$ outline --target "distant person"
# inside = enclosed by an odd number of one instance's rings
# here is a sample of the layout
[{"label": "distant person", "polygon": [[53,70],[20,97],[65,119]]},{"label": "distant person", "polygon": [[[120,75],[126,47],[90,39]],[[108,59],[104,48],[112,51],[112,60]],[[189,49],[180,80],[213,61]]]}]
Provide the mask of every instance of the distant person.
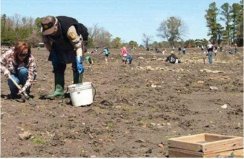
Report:
[{"label": "distant person", "polygon": [[178,49],[179,54],[180,54],[182,49],[181,48],[180,46]]},{"label": "distant person", "polygon": [[166,58],[165,62],[168,62],[174,64],[181,63],[181,62],[175,54],[171,53],[171,55],[170,55]]},{"label": "distant person", "polygon": [[126,47],[122,47],[121,50],[122,62],[126,64],[126,58],[128,54],[127,48]]},{"label": "distant person", "polygon": [[217,55],[218,47],[215,45],[213,49],[214,54],[215,58]]},{"label": "distant person", "polygon": [[186,47],[183,47],[182,52],[184,54],[186,54]]},{"label": "distant person", "polygon": [[16,83],[22,85],[23,87],[19,90],[15,85],[9,78],[8,80],[8,84],[10,91],[10,98],[12,99],[16,99],[20,98],[20,96],[24,91],[28,96],[30,93],[30,89],[32,85],[34,80],[36,79],[37,73],[37,67],[34,56],[32,55],[30,46],[27,43],[19,41],[20,42],[17,42],[14,48],[9,50],[1,56],[0,60],[1,66],[1,71],[7,78],[11,77]]},{"label": "distant person", "polygon": [[234,47],[234,53],[236,54],[238,51],[237,44],[235,42]]},{"label": "distant person", "polygon": [[86,55],[85,57],[86,61],[89,65],[92,65],[94,63],[91,56],[90,55]]},{"label": "distant person", "polygon": [[204,49],[204,46],[202,44],[201,46],[201,50],[203,53]]},{"label": "distant person", "polygon": [[97,49],[95,49],[91,51],[91,54],[96,54],[97,53]]},{"label": "distant person", "polygon": [[105,58],[105,62],[108,63],[108,58],[110,54],[110,50],[106,47],[104,47],[103,52],[102,52]]},{"label": "distant person", "polygon": [[207,49],[206,48],[208,47],[203,47],[203,48],[202,52],[203,50],[202,55],[203,63],[206,64],[206,57],[208,56]]},{"label": "distant person", "polygon": [[128,52],[126,47],[122,47],[121,49],[122,63],[126,64],[128,64],[126,63],[131,64],[133,60],[133,57],[128,53],[130,52]]},{"label": "distant person", "polygon": [[42,33],[43,41],[46,47],[50,53],[48,60],[52,62],[54,77],[54,92],[44,97],[46,99],[51,99],[60,98],[64,97],[64,87],[65,81],[64,76],[66,68],[66,64],[72,63],[73,77],[73,84],[82,83],[84,70],[83,61],[83,55],[86,51],[86,43],[88,39],[88,32],[86,27],[75,19],[71,17],[63,16],[56,16],[58,17],[50,16],[46,16],[41,19]]},{"label": "distant person", "polygon": [[166,49],[163,49],[162,54],[165,55],[166,53]]},{"label": "distant person", "polygon": [[212,64],[213,55],[213,51],[214,47],[212,43],[211,42],[210,40],[207,46],[207,50],[208,60],[209,64]]}]

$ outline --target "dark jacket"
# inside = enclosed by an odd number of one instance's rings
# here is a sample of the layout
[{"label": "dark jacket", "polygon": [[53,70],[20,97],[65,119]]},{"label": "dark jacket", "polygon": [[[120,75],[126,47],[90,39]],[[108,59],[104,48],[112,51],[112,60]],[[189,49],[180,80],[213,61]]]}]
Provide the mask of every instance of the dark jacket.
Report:
[{"label": "dark jacket", "polygon": [[68,29],[73,25],[75,27],[78,34],[78,35],[82,35],[83,41],[87,41],[88,39],[88,32],[86,27],[82,24],[78,23],[79,22],[75,19],[70,17],[62,16],[57,16],[56,18],[58,19],[59,25],[59,35],[55,36],[57,37],[52,37],[53,41],[54,41],[52,47],[51,53],[49,57],[50,62],[51,61],[53,60],[54,52],[56,57],[60,63],[71,63],[76,60],[75,59],[76,53],[73,46],[70,42],[67,36]]},{"label": "dark jacket", "polygon": [[[175,63],[177,61],[175,60],[179,58],[175,56],[177,55],[174,54],[169,55],[166,59],[166,62]],[[179,62],[180,62],[180,61],[179,60]]]}]

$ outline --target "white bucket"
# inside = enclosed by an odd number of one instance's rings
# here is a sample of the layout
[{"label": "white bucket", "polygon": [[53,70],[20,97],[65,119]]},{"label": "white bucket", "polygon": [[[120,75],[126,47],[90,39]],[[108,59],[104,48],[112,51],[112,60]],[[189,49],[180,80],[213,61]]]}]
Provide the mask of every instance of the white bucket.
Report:
[{"label": "white bucket", "polygon": [[[68,87],[68,91],[70,94],[72,105],[77,107],[82,106],[84,106],[89,105],[93,103],[93,99],[95,95],[96,91],[91,82],[84,82],[82,83],[69,85]],[[93,94],[93,90],[94,88],[94,92]]]}]

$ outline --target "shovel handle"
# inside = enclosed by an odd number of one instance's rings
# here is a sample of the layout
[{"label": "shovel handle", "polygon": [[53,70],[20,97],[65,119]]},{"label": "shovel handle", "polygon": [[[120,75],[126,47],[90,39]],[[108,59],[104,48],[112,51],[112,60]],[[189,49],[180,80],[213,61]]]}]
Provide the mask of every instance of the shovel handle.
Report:
[{"label": "shovel handle", "polygon": [[93,96],[93,100],[95,100],[96,92],[95,86],[92,84],[91,85],[94,91]]},{"label": "shovel handle", "polygon": [[[8,77],[12,82],[13,82],[16,87],[20,90],[21,88],[11,76],[10,74]],[[29,97],[25,91],[23,92],[22,92],[27,99],[29,98]]]}]

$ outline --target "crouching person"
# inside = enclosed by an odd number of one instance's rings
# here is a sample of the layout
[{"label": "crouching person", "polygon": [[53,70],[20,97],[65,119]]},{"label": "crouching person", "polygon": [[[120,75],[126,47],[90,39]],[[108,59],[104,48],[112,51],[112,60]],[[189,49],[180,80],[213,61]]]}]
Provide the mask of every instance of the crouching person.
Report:
[{"label": "crouching person", "polygon": [[122,47],[121,50],[122,61],[124,64],[129,63],[127,64],[131,64],[133,59],[131,55],[129,55],[129,52],[128,52],[126,47]]},{"label": "crouching person", "polygon": [[165,61],[173,64],[177,63],[181,63],[181,62],[175,54],[171,53],[172,54],[168,56]]},{"label": "crouching person", "polygon": [[127,47],[122,47],[121,50],[122,61],[125,65],[127,61],[127,59],[126,58],[128,54],[128,52],[126,48]]},{"label": "crouching person", "polygon": [[[12,99],[16,99],[20,98],[20,96],[24,91],[28,96],[30,93],[30,89],[32,85],[34,80],[36,79],[37,71],[36,67],[37,67],[34,57],[31,53],[31,49],[29,45],[27,43],[23,42],[17,42],[14,48],[9,50],[1,56],[0,60],[1,66],[1,71],[8,79],[8,84],[10,91],[10,98]],[[19,90],[12,80],[14,80],[18,85],[22,85],[22,88]]]},{"label": "crouching person", "polygon": [[90,65],[92,65],[94,62],[91,56],[90,55],[86,55],[85,60],[86,58],[86,62]]}]

